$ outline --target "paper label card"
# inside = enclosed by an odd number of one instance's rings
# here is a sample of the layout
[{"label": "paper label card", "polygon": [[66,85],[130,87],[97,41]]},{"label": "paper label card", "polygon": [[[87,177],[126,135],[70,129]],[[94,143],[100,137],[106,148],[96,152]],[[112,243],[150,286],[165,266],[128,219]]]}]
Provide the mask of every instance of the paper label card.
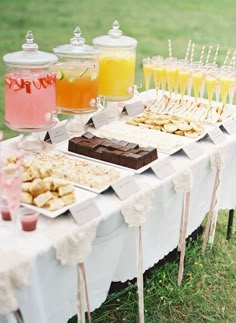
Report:
[{"label": "paper label card", "polygon": [[88,120],[87,124],[93,124],[93,126],[97,129],[108,123],[109,121],[105,112],[104,110],[104,112],[100,112],[95,114]]},{"label": "paper label card", "polygon": [[52,144],[56,144],[61,142],[69,138],[69,136],[66,129],[65,125],[59,125],[47,131],[46,135],[45,136],[44,141],[51,142]]},{"label": "paper label card", "polygon": [[196,142],[192,142],[192,143],[183,148],[183,150],[185,153],[189,158],[189,159],[193,160],[200,157],[203,153],[202,149],[199,146]]},{"label": "paper label card", "polygon": [[97,217],[99,217],[101,213],[96,204],[93,198],[92,198],[85,201],[70,208],[69,210],[75,221],[79,226],[82,226],[90,222]]},{"label": "paper label card", "polygon": [[144,106],[143,102],[139,101],[136,102],[128,104],[125,105],[122,111],[122,112],[126,112],[128,115],[129,116],[135,116],[144,112]]},{"label": "paper label card", "polygon": [[214,127],[213,129],[208,132],[208,135],[214,144],[216,144],[216,145],[224,141],[226,138],[225,136],[219,127]]},{"label": "paper label card", "polygon": [[162,180],[174,174],[175,173],[175,169],[174,168],[168,159],[166,158],[153,164],[151,168],[155,174],[158,178],[160,180]]},{"label": "paper label card", "polygon": [[222,125],[225,130],[230,134],[235,134],[236,132],[236,119],[231,119],[233,118],[229,119],[224,122],[223,123]]},{"label": "paper label card", "polygon": [[133,178],[129,175],[114,183],[111,186],[120,200],[124,200],[128,198],[130,196],[139,191],[139,187]]}]

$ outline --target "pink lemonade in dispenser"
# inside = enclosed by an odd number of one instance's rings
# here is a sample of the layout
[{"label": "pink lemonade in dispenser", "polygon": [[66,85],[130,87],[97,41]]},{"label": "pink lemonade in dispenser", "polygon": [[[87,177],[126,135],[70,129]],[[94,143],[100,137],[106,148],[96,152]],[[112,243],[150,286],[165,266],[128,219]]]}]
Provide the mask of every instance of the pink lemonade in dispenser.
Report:
[{"label": "pink lemonade in dispenser", "polygon": [[28,31],[26,38],[26,42],[22,46],[22,50],[4,55],[3,59],[7,67],[7,71],[5,75],[5,122],[8,127],[14,130],[23,131],[41,131],[46,130],[54,126],[56,122],[55,118],[56,108],[56,74],[52,67],[58,60],[56,55],[38,50],[38,45],[34,41],[33,35],[31,31]]},{"label": "pink lemonade in dispenser", "polygon": [[5,76],[5,121],[10,127],[18,129],[33,128],[41,128],[41,129],[50,124],[50,115],[55,109],[56,104],[55,87],[56,77],[54,73],[41,70],[35,71],[20,71],[7,73]]}]

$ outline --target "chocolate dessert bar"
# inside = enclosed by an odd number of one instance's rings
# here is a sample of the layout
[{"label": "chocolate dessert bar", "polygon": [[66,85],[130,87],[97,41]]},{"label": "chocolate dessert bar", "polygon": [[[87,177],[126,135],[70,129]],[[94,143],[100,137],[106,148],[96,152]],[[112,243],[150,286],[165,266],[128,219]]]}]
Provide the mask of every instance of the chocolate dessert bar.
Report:
[{"label": "chocolate dessert bar", "polygon": [[98,137],[87,132],[80,137],[75,137],[69,140],[68,150],[75,153],[104,161],[122,166],[134,169],[138,169],[150,163],[158,158],[157,153],[157,149],[150,147],[141,147],[137,144],[128,142],[123,140],[112,140]]}]

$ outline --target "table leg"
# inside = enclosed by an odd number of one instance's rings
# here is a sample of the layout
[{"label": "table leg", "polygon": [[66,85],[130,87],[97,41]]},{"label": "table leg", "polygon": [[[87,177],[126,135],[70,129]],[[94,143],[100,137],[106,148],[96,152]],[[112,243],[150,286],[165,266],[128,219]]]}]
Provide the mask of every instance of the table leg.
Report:
[{"label": "table leg", "polygon": [[15,317],[17,323],[24,323],[24,321],[21,313],[19,309],[13,312],[13,313]]},{"label": "table leg", "polygon": [[228,223],[227,230],[227,234],[226,239],[229,240],[231,239],[232,235],[233,222],[234,216],[234,209],[230,209],[232,210],[229,210]]}]

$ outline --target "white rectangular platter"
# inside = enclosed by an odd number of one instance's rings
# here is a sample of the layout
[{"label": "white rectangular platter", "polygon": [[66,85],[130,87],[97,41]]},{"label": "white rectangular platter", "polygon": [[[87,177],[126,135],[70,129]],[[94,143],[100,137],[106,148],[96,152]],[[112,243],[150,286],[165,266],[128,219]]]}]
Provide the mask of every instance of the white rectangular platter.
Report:
[{"label": "white rectangular platter", "polygon": [[58,145],[56,149],[61,152],[68,154],[72,156],[86,159],[92,161],[96,162],[112,167],[116,167],[126,172],[136,174],[140,174],[152,167],[152,166],[157,160],[154,161],[138,169],[136,169],[130,168],[113,163],[111,163],[101,160],[93,158],[75,153],[68,151],[68,141],[66,142],[64,142],[59,145]]},{"label": "white rectangular platter", "polygon": [[88,191],[77,187],[74,188],[75,198],[75,203],[71,204],[59,209],[54,211],[50,211],[46,208],[40,208],[36,206],[28,204],[22,203],[20,204],[22,205],[33,210],[50,218],[55,218],[66,212],[68,209],[91,198],[94,198],[98,195],[96,194]]}]

